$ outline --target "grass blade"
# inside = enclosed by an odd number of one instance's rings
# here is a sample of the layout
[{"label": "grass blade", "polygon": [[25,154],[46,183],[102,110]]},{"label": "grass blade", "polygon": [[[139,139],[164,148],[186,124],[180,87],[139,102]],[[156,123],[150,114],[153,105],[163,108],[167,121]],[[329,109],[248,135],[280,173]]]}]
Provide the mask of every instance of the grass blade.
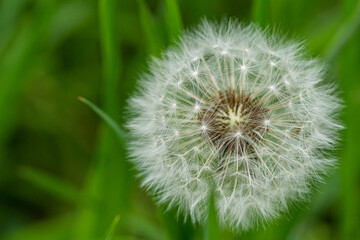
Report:
[{"label": "grass blade", "polygon": [[73,239],[69,235],[69,230],[72,226],[73,214],[68,214],[49,219],[45,221],[35,221],[28,225],[16,231],[11,231],[7,234],[1,231],[1,239],[4,240],[35,240],[33,239],[40,240],[62,240]]},{"label": "grass blade", "polygon": [[113,239],[114,234],[116,230],[116,228],[119,222],[120,218],[120,217],[118,214],[114,219],[106,234],[104,238],[104,240],[109,240]]},{"label": "grass blade", "polygon": [[28,167],[23,167],[19,169],[19,174],[21,178],[30,182],[36,186],[57,197],[64,200],[72,202],[76,202],[79,198],[79,191],[71,185],[56,177],[50,174],[40,170],[34,168]]},{"label": "grass blade", "polygon": [[261,25],[259,26],[265,27],[268,25],[271,18],[271,1],[265,0],[255,0],[253,1],[252,10],[252,20]]},{"label": "grass blade", "polygon": [[[34,3],[36,15],[35,17],[31,18],[18,29],[18,32],[14,41],[4,55],[0,59],[0,107],[1,111],[0,116],[0,155],[4,152],[2,149],[5,142],[14,125],[18,103],[21,98],[21,94],[25,83],[26,75],[35,60],[37,51],[43,42],[47,27],[49,23],[49,19],[54,9],[54,2],[45,0],[41,0]],[[4,158],[0,156],[0,164],[1,166]],[[2,29],[0,32],[6,33],[7,29]]]},{"label": "grass blade", "polygon": [[346,44],[350,39],[358,30],[360,26],[360,1],[358,1],[353,12],[347,20],[343,22],[343,23],[333,37],[329,44],[325,49],[325,53],[324,55],[329,61],[334,60],[334,59],[341,51]]},{"label": "grass blade", "polygon": [[0,3],[0,57],[10,40],[16,30],[16,26],[18,22],[19,16],[19,14],[26,3],[26,1],[24,0],[16,0],[18,1],[10,0],[5,0],[1,2]]},{"label": "grass blade", "polygon": [[127,142],[125,141],[126,137],[125,136],[126,134],[120,127],[111,117],[98,107],[90,101],[82,97],[78,97],[78,100],[82,102],[92,109],[95,113],[105,121],[114,131],[119,138],[122,144],[124,144]]},{"label": "grass blade", "polygon": [[166,20],[165,18],[168,34],[169,40],[173,40],[178,36],[182,29],[182,23],[180,11],[176,0],[165,0],[166,18]]},{"label": "grass blade", "polygon": [[115,116],[118,114],[117,99],[117,92],[120,69],[120,60],[119,53],[117,45],[118,45],[116,34],[115,21],[116,23],[115,15],[116,5],[116,1],[112,0],[99,0],[99,7],[100,29],[101,44],[103,65],[103,83],[102,91],[103,89],[102,97],[104,108],[111,116]]},{"label": "grass blade", "polygon": [[[110,125],[101,125],[100,132],[96,153],[96,159],[89,171],[85,191],[85,196],[90,196],[95,199],[98,199],[101,208],[92,209],[86,208],[88,199],[84,199],[85,203],[81,205],[81,213],[78,220],[78,225],[76,229],[76,239],[92,239],[95,237],[101,237],[113,220],[115,214],[119,214],[124,217],[129,210],[129,199],[131,195],[132,180],[130,176],[129,168],[129,164],[125,159],[124,134],[112,119],[116,119],[119,115],[119,97],[126,95],[120,91],[119,85],[121,84],[119,76],[121,69],[121,61],[119,47],[119,38],[116,31],[117,15],[117,0],[98,0],[99,10],[100,36],[103,77],[101,85],[101,99],[102,107],[107,114],[103,114],[98,108],[95,108]],[[124,144],[119,145],[119,140]],[[95,106],[90,104],[93,108]]]},{"label": "grass blade", "polygon": [[159,226],[154,222],[136,213],[133,213],[127,217],[125,221],[125,225],[127,230],[135,232],[141,235],[146,239],[161,240],[169,240],[172,238],[169,238],[161,228],[161,226]]},{"label": "grass blade", "polygon": [[152,18],[151,13],[148,7],[144,1],[142,0],[138,0],[139,14],[140,21],[143,33],[144,33],[145,41],[144,41],[146,45],[147,53],[152,55],[157,56],[159,47],[161,44],[160,38],[158,37],[157,30],[155,27],[154,22]]},{"label": "grass blade", "polygon": [[[360,217],[360,209],[359,205],[360,199],[359,186],[360,164],[360,150],[358,142],[360,131],[360,127],[358,119],[360,119],[360,101],[358,95],[360,87],[359,77],[360,73],[359,64],[360,66],[360,30],[354,34],[348,35],[343,41],[344,48],[340,48],[337,61],[339,68],[339,77],[346,105],[343,117],[346,128],[344,132],[344,147],[342,153],[342,161],[340,171],[341,176],[340,199],[339,215],[341,220],[340,227],[340,232],[339,239],[360,239],[359,227]],[[360,1],[348,0],[343,2],[344,6],[344,16],[350,15],[349,22],[352,18],[355,23],[349,25],[359,26],[359,19],[360,15],[359,11],[360,5]],[[357,16],[350,14],[351,12],[357,14]]]}]

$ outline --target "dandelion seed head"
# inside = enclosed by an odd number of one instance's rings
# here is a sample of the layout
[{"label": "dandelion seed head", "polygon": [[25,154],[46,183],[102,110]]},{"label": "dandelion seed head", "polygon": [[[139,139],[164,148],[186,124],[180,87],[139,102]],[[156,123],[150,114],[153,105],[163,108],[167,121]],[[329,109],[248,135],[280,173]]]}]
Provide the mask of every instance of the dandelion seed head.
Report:
[{"label": "dandelion seed head", "polygon": [[194,222],[202,222],[206,219],[210,189],[216,189],[214,197],[220,225],[245,230],[277,217],[292,203],[304,199],[309,195],[311,182],[320,181],[322,176],[335,162],[325,151],[334,147],[341,125],[336,117],[341,105],[333,87],[324,83],[324,67],[316,60],[312,60],[303,53],[301,45],[293,41],[287,41],[274,34],[269,34],[253,24],[246,26],[234,21],[224,21],[220,23],[210,23],[205,20],[198,28],[183,35],[177,46],[169,49],[151,63],[150,73],[141,78],[138,93],[129,100],[129,112],[133,115],[128,125],[132,138],[130,145],[131,158],[138,167],[143,185],[153,193],[158,202],[177,208]]}]

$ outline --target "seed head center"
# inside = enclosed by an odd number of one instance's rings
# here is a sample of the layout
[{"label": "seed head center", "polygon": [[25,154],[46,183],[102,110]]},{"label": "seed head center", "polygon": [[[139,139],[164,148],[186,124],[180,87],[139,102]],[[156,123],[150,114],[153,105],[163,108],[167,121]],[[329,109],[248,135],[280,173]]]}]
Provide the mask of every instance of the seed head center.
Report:
[{"label": "seed head center", "polygon": [[255,142],[260,141],[260,135],[264,134],[267,130],[262,124],[267,117],[268,109],[264,107],[262,103],[257,98],[242,92],[231,89],[224,92],[219,92],[218,95],[213,97],[211,106],[207,109],[203,109],[199,119],[207,126],[207,134],[203,137],[209,137],[212,142],[217,146],[221,152],[231,154],[242,154],[252,148],[252,144]]},{"label": "seed head center", "polygon": [[220,120],[223,124],[227,124],[229,127],[229,129],[233,130],[237,129],[244,120],[241,111],[241,107],[238,107],[237,110],[232,108],[228,107],[228,110],[226,114],[225,112],[223,118],[220,118]]}]

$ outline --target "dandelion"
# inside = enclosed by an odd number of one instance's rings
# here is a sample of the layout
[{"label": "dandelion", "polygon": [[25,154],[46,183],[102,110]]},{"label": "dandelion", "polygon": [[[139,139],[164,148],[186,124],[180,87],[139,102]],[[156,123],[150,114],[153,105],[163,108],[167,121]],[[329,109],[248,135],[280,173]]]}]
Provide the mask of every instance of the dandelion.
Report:
[{"label": "dandelion", "polygon": [[187,32],[182,37],[177,46],[167,50],[160,59],[153,59],[149,73],[142,76],[138,93],[129,100],[129,111],[133,116],[128,126],[132,136],[130,150],[132,158],[139,170],[143,186],[149,189],[160,204],[176,207],[194,222],[202,222],[207,218],[208,198],[214,188],[214,198],[220,225],[245,230],[278,216],[286,210],[289,204],[306,198],[313,183],[319,180],[336,161],[327,153],[337,141],[337,132],[340,127],[336,115],[340,105],[333,87],[323,82],[324,68],[319,62],[304,55],[299,43],[285,40],[275,34],[270,34],[253,24],[246,26],[234,21],[224,21],[220,24],[210,23],[205,20],[196,30]]}]

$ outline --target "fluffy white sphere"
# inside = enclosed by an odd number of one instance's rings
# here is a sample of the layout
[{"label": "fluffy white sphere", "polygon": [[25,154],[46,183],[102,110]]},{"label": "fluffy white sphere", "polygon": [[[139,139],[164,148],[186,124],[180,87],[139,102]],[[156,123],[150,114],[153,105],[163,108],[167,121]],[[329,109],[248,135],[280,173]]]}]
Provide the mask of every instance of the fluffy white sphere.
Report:
[{"label": "fluffy white sphere", "polygon": [[234,21],[224,21],[220,24],[204,22],[194,31],[184,33],[177,46],[167,50],[160,59],[154,59],[151,64],[149,74],[144,74],[139,83],[138,93],[129,100],[129,111],[133,115],[128,125],[132,138],[130,145],[131,156],[139,170],[143,185],[151,191],[159,202],[174,206],[195,222],[203,222],[206,218],[209,197],[211,189],[215,189],[214,197],[220,223],[234,228],[251,229],[255,224],[278,216],[291,202],[304,199],[310,189],[310,184],[321,179],[321,175],[335,163],[326,150],[332,148],[337,139],[337,132],[340,127],[336,117],[340,105],[332,87],[323,82],[324,68],[319,62],[303,55],[300,43],[285,40],[275,34],[270,34],[253,24],[246,26]]}]

